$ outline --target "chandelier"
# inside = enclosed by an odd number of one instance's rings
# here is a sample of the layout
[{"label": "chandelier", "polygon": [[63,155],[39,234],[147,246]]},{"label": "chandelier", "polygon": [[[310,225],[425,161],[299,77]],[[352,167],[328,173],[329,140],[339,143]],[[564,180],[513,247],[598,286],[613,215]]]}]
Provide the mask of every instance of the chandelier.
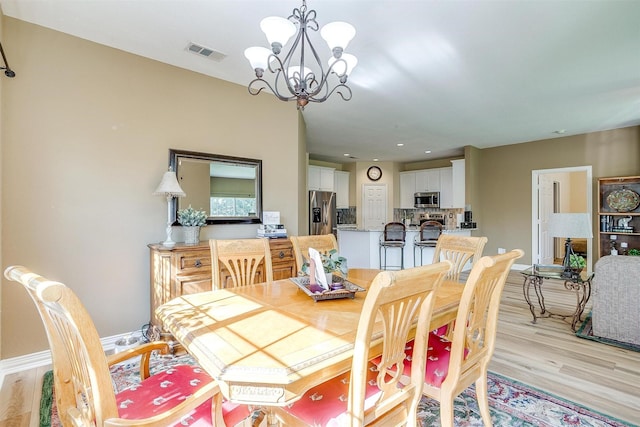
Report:
[{"label": "chandelier", "polygon": [[[346,84],[348,76],[357,64],[357,57],[343,52],[355,34],[355,27],[345,22],[333,22],[326,25],[320,30],[321,37],[327,42],[332,54],[327,63],[326,70],[318,54],[309,37],[309,31],[318,31],[319,26],[316,20],[316,10],[307,10],[306,0],[303,0],[302,7],[294,9],[287,19],[280,17],[267,17],[261,21],[260,26],[272,48],[256,47],[247,48],[244,53],[255,72],[256,78],[249,83],[248,90],[253,96],[258,94],[266,87],[279,99],[283,101],[296,100],[297,108],[302,110],[310,102],[324,102],[336,91],[346,102],[352,98],[352,91]],[[296,35],[289,51],[281,58],[282,49],[294,34]],[[273,85],[264,79],[265,69],[274,75]],[[335,75],[335,85],[331,89],[329,80],[331,75]],[[306,62],[308,58],[312,64]]]}]

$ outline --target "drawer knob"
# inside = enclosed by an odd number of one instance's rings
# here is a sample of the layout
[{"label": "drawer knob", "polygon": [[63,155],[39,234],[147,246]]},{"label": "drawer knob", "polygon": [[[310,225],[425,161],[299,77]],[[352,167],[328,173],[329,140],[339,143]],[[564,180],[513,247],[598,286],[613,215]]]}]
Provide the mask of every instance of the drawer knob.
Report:
[{"label": "drawer knob", "polygon": [[196,268],[198,268],[202,267],[202,263],[200,259],[197,259],[194,264]]},{"label": "drawer knob", "polygon": [[280,251],[279,254],[279,258],[284,258],[285,254],[284,251]]}]

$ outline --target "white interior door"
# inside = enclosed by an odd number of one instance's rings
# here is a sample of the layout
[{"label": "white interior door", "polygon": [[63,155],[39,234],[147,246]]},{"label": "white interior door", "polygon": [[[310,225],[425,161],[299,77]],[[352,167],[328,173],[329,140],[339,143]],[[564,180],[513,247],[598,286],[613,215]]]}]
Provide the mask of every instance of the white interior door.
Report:
[{"label": "white interior door", "polygon": [[[554,205],[553,200],[554,196],[553,189],[553,180],[545,175],[539,175],[539,237],[540,247],[539,260],[537,263],[545,265],[552,265],[554,261],[554,238],[548,235],[548,222],[550,215],[554,210]],[[536,263],[535,258],[533,263]]]},{"label": "white interior door", "polygon": [[362,194],[363,202],[362,204],[363,208],[363,227],[365,230],[372,229],[382,229],[387,221],[386,215],[387,209],[387,188],[386,184],[363,184]]}]

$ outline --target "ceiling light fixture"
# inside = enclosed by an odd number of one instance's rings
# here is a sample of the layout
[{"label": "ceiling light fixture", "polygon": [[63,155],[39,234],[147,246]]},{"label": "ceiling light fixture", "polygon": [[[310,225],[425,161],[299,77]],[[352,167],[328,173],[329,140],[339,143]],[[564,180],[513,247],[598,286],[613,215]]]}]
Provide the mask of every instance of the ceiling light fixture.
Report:
[{"label": "ceiling light fixture", "polygon": [[[279,99],[283,101],[296,100],[297,108],[302,110],[310,102],[324,102],[336,91],[346,102],[352,98],[352,91],[346,84],[348,76],[357,64],[357,57],[343,52],[355,34],[355,27],[345,22],[333,22],[326,25],[320,30],[321,36],[327,43],[333,55],[328,61],[328,67],[326,71],[309,37],[308,31],[318,31],[319,26],[316,20],[316,10],[307,10],[306,1],[303,0],[302,6],[293,10],[288,19],[280,17],[267,17],[261,21],[260,26],[268,40],[272,50],[262,47],[250,47],[243,52],[255,71],[256,78],[249,83],[248,90],[253,95],[257,95],[266,87]],[[280,56],[283,47],[294,34],[296,35],[290,49],[282,60]],[[263,78],[266,69],[275,74],[273,85]],[[336,74],[339,83],[330,89],[329,80],[330,74]],[[315,60],[314,64],[305,63],[307,57]]]}]

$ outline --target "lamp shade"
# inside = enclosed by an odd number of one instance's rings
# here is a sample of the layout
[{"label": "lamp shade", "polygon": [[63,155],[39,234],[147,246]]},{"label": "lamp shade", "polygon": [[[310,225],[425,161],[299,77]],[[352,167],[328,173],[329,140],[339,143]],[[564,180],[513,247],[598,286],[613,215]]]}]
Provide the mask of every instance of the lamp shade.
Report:
[{"label": "lamp shade", "polygon": [[176,173],[170,169],[166,172],[165,172],[160,183],[153,194],[157,196],[183,197],[187,195],[182,189],[179,184],[177,180]]},{"label": "lamp shade", "polygon": [[553,213],[549,215],[548,226],[548,232],[550,237],[573,238],[592,238],[592,227],[590,215],[587,213]]},{"label": "lamp shade", "polygon": [[259,69],[266,70],[269,62],[269,58],[273,51],[263,47],[251,47],[244,50],[245,57],[249,60],[251,66],[254,70]]},{"label": "lamp shade", "polygon": [[[340,61],[334,57],[331,57],[328,61],[329,66],[333,66],[333,70],[336,74],[341,75],[350,75],[352,70],[354,69],[358,62],[357,58],[353,55],[349,54],[342,54],[341,58],[344,62]],[[346,64],[346,70],[344,69]]]},{"label": "lamp shade", "polygon": [[274,43],[278,43],[283,47],[288,41],[297,31],[295,24],[287,19],[280,17],[272,16],[263,19],[260,24],[260,28],[265,34],[270,45]]},{"label": "lamp shade", "polygon": [[[287,75],[289,79],[290,84],[295,87],[297,86],[297,83],[304,81],[313,73],[312,70],[307,67],[303,67],[302,71],[299,65],[296,65],[289,67],[287,71]],[[301,70],[302,72],[305,75],[301,75]]]},{"label": "lamp shade", "polygon": [[354,37],[356,33],[355,28],[350,24],[345,22],[337,21],[326,24],[320,31],[322,37],[327,43],[330,49],[339,48],[345,49],[349,43]]}]

